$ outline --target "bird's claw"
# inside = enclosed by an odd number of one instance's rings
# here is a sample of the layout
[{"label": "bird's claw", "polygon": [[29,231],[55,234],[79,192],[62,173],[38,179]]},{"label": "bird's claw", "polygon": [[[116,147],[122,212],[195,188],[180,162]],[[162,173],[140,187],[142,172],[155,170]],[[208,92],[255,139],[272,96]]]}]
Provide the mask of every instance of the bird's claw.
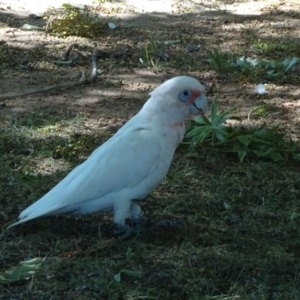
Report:
[{"label": "bird's claw", "polygon": [[156,222],[155,221],[155,225],[158,227],[165,228],[171,228],[176,227],[178,226],[178,222],[177,222],[174,220],[161,220]]},{"label": "bird's claw", "polygon": [[148,219],[147,222],[148,225],[155,228],[155,227],[164,228],[174,228],[176,227],[181,223],[177,220],[168,220],[170,219],[162,220],[158,220],[160,221],[153,219]]},{"label": "bird's claw", "polygon": [[145,226],[155,228],[155,227],[164,228],[173,228],[177,226],[178,226],[178,222],[174,220],[162,220],[158,221],[151,219],[140,218],[138,219],[131,219],[131,221],[132,227],[125,225],[123,225],[115,224],[116,228],[113,232],[114,235],[118,235],[117,239],[121,241],[124,240],[137,233],[141,231],[141,226],[145,224],[149,226]]},{"label": "bird's claw", "polygon": [[124,226],[117,224],[116,223],[116,228],[113,233],[115,235],[120,235],[117,239],[122,241],[128,238],[132,235],[140,231],[140,226],[138,225],[133,228],[125,225]]}]

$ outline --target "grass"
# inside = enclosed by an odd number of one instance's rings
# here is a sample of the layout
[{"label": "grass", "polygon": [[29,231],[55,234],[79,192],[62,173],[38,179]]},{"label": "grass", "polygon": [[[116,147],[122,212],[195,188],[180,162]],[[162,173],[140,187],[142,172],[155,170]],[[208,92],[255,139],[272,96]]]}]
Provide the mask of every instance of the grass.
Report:
[{"label": "grass", "polygon": [[[297,213],[300,209],[300,181],[295,180],[298,172],[292,168],[264,162],[248,162],[244,166],[227,156],[198,150],[198,154],[190,157],[178,153],[168,176],[161,186],[154,193],[158,207],[152,203],[146,204],[147,211],[156,219],[170,218],[177,221],[177,226],[170,229],[144,227],[140,235],[123,242],[115,241],[111,235],[112,224],[110,216],[63,217],[39,219],[2,233],[0,251],[1,270],[17,265],[19,261],[37,257],[46,258],[37,272],[29,281],[21,281],[16,285],[7,285],[2,287],[6,295],[29,299],[152,299],[297,299],[300,295],[298,284],[300,268],[296,254],[300,245],[298,237],[299,219]],[[43,150],[39,150],[34,139],[26,134],[26,126],[19,127],[0,132],[7,142],[1,148],[1,195],[3,210],[0,218],[3,228],[12,222],[19,211],[42,195],[66,174],[74,163],[71,158],[54,158],[54,150],[63,140],[49,139],[44,132]],[[114,281],[114,276],[124,270],[139,271],[141,276],[131,277],[121,273],[120,282]],[[53,166],[51,170],[46,166],[48,174],[43,174],[39,161],[43,159]],[[36,127],[37,134],[42,135],[30,114],[31,130]],[[36,149],[34,153],[21,153],[29,145]],[[83,147],[78,155],[85,155]],[[64,169],[58,166],[64,161]],[[90,139],[84,139],[89,146]]]},{"label": "grass", "polygon": [[253,41],[253,45],[254,49],[263,54],[270,55],[268,56],[272,59],[273,58],[278,59],[284,57],[287,53],[291,56],[295,56],[299,55],[297,42],[293,39],[286,39],[280,40],[274,39],[260,40],[262,39],[257,39]]},{"label": "grass", "polygon": [[[146,213],[155,220],[171,219],[177,226],[162,228],[144,225],[138,235],[122,242],[117,241],[112,235],[113,225],[111,215],[93,215],[73,217],[61,216],[34,220],[6,231],[6,227],[15,221],[20,211],[41,197],[113,133],[105,126],[128,117],[142,105],[141,97],[105,98],[98,102],[75,106],[78,97],[67,103],[59,102],[57,110],[47,95],[43,95],[35,109],[35,98],[6,101],[7,107],[1,107],[0,142],[0,276],[2,271],[19,266],[19,262],[39,258],[43,259],[35,274],[9,285],[0,285],[0,298],[4,300],[13,299],[100,299],[133,300],[139,299],[244,300],[300,300],[299,278],[300,270],[299,247],[300,197],[299,163],[288,161],[280,164],[246,158],[242,165],[236,156],[198,147],[194,153],[186,153],[184,146],[178,149],[167,177],[145,204]],[[248,105],[248,113],[240,112],[244,124],[251,110],[251,122],[275,123],[284,129],[295,128],[294,123],[296,109],[283,110],[282,105],[298,98],[289,91],[300,81],[298,72],[287,74],[287,80],[278,79],[273,85],[280,88],[274,91],[268,88],[268,94],[257,96],[225,92],[227,85],[234,85],[243,90],[245,83],[261,84],[261,74],[237,72],[234,77],[218,78],[207,62],[210,50],[216,47],[227,53],[236,53],[239,58],[246,53],[256,40],[260,59],[281,58],[281,54],[295,56],[295,43],[281,43],[282,35],[292,42],[293,30],[283,32],[273,29],[255,32],[257,36],[250,36],[245,30],[228,27],[224,29],[223,18],[206,23],[181,22],[177,26],[164,24],[163,29],[155,31],[155,40],[164,41],[186,38],[183,43],[165,47],[171,59],[159,65],[159,70],[170,77],[186,73],[201,79],[208,74],[208,81],[214,81],[221,107],[227,109],[235,105],[241,108]],[[148,63],[147,67],[156,71],[157,66],[151,62],[155,57],[155,45],[148,40],[153,34],[153,29],[134,27],[129,29],[121,27],[110,36],[111,51],[121,51],[128,43],[134,50],[129,57],[101,59],[101,68],[107,72],[99,90],[107,83],[111,89],[122,89],[114,77],[121,63],[131,73],[133,68],[146,68],[139,61],[140,56]],[[5,122],[2,116],[20,103],[24,105],[28,102],[28,109]],[[185,43],[192,41],[201,45],[201,51],[185,54]],[[58,56],[58,51],[49,46],[43,57],[47,62]],[[258,20],[235,18],[237,23],[242,21],[254,29]],[[139,87],[129,86],[132,90],[149,91],[148,83]],[[69,101],[73,91],[60,91],[57,97],[64,95]],[[90,57],[89,49],[79,48],[83,57]],[[10,65],[5,51],[0,62]],[[268,27],[267,15],[260,20]],[[124,81],[124,94],[128,86],[129,79]],[[81,97],[86,90],[80,88],[77,93]],[[224,15],[225,20],[231,20],[229,15]],[[276,15],[284,20],[287,15]],[[36,80],[44,78],[38,73]],[[10,46],[13,55],[17,50]],[[109,72],[113,66],[113,77]],[[273,114],[273,107],[278,114]]]}]

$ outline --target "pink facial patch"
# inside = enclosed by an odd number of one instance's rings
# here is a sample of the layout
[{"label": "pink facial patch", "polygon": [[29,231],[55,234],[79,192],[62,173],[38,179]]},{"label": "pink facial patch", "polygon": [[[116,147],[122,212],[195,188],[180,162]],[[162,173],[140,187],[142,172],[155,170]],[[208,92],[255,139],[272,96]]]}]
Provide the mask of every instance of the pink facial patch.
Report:
[{"label": "pink facial patch", "polygon": [[193,90],[192,88],[191,92],[191,96],[189,100],[188,100],[186,104],[189,105],[193,104],[196,98],[198,98],[201,93],[199,90]]}]

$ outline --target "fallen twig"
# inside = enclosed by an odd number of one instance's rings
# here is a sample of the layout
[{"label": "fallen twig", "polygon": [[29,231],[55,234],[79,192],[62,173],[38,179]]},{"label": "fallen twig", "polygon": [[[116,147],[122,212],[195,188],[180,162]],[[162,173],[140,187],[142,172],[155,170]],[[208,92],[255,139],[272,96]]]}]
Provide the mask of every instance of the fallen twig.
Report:
[{"label": "fallen twig", "polygon": [[67,61],[69,58],[69,56],[73,48],[73,47],[79,45],[76,43],[72,43],[74,44],[69,45],[66,50],[62,55],[61,58],[63,61]]},{"label": "fallen twig", "polygon": [[75,81],[62,83],[47,87],[31,91],[24,92],[22,93],[18,93],[6,95],[0,95],[0,100],[3,100],[15,98],[22,97],[35,94],[47,92],[52,90],[57,89],[65,88],[78,85],[84,84],[88,82],[87,80],[84,72],[82,72],[82,75],[79,81]]},{"label": "fallen twig", "polygon": [[51,23],[54,18],[54,16],[50,16],[48,20],[47,21],[46,27],[45,28],[45,32],[48,33],[48,30]]},{"label": "fallen twig", "polygon": [[65,88],[72,87],[77,85],[81,85],[89,83],[94,82],[96,81],[97,73],[97,49],[95,48],[92,53],[92,70],[91,75],[89,79],[87,79],[84,71],[83,70],[82,75],[79,81],[74,81],[61,83],[57,84],[47,87],[35,90],[19,93],[12,94],[0,95],[0,100],[4,100],[16,98],[20,97],[24,97],[30,95],[47,92],[52,90]]},{"label": "fallen twig", "polygon": [[95,48],[92,53],[92,70],[91,74],[90,79],[89,81],[91,82],[95,82],[97,74],[97,49]]}]

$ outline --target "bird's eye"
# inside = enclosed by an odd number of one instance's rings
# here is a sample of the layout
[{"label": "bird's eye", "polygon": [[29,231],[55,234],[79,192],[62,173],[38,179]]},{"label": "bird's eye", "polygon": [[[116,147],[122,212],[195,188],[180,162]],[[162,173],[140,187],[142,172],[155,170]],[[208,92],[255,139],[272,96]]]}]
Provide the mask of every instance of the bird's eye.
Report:
[{"label": "bird's eye", "polygon": [[179,101],[184,103],[188,102],[189,98],[190,98],[191,92],[190,90],[183,90],[185,91],[180,92],[178,96],[179,100]]}]

